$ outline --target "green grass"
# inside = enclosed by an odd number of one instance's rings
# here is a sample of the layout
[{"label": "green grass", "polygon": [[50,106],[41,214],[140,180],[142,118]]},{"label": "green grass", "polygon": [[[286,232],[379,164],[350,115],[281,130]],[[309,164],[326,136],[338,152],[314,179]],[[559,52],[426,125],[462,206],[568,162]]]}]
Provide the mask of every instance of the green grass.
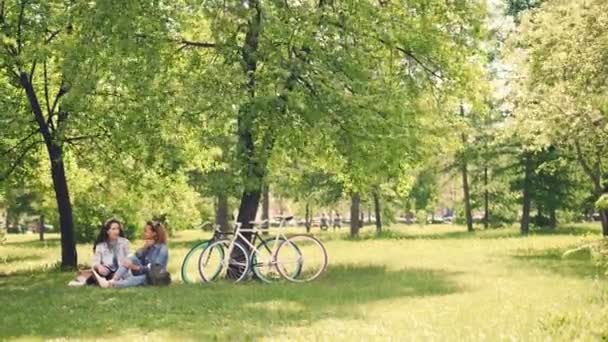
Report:
[{"label": "green grass", "polygon": [[[515,228],[466,233],[461,226],[398,226],[376,238],[370,228],[364,228],[359,239],[348,239],[347,231],[316,233],[326,244],[330,257],[330,266],[325,276],[310,284],[227,284],[183,285],[177,281],[168,288],[138,288],[122,290],[92,288],[69,288],[65,285],[74,275],[57,271],[56,262],[59,255],[58,236],[49,235],[46,242],[35,241],[36,235],[8,236],[8,243],[0,247],[0,339],[35,339],[220,340],[346,340],[351,341],[392,340],[608,340],[608,286],[604,271],[589,258],[562,259],[562,252],[580,243],[584,236],[600,237],[598,226],[578,226],[562,227],[556,231],[534,231],[529,237],[520,237]],[[186,230],[173,238],[170,245],[170,270],[175,278],[179,278],[179,265],[189,246],[207,237],[206,233]],[[77,247],[81,262],[86,264],[91,254],[91,245]]]}]

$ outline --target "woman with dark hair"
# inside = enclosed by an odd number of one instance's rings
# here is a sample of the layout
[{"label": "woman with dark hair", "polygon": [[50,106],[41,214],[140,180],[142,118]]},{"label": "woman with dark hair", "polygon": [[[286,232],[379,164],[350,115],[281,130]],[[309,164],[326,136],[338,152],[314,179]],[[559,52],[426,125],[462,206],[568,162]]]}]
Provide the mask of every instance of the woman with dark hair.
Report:
[{"label": "woman with dark hair", "polygon": [[170,283],[170,276],[167,271],[168,257],[167,238],[165,229],[162,223],[155,221],[148,221],[145,226],[143,235],[144,245],[132,256],[123,260],[111,280],[108,281],[100,275],[96,275],[97,280],[101,287],[118,287],[120,288],[159,283],[166,284]]},{"label": "woman with dark hair", "polygon": [[85,283],[94,283],[96,278],[91,276],[95,274],[106,279],[112,279],[113,275],[118,269],[122,260],[126,259],[129,254],[129,242],[124,236],[123,227],[121,222],[115,218],[111,218],[102,225],[95,242],[93,248],[94,255],[91,262],[92,270],[81,271],[76,280],[69,283],[70,286],[79,286]]}]

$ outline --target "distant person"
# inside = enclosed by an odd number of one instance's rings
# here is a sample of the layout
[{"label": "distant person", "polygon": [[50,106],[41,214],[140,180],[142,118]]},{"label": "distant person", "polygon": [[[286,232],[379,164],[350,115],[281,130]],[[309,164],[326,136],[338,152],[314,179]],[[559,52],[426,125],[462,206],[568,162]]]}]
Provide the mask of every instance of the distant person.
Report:
[{"label": "distant person", "polygon": [[333,222],[333,229],[335,230],[336,228],[340,229],[341,227],[341,217],[340,213],[337,213],[336,211],[335,216]]},{"label": "distant person", "polygon": [[88,270],[84,270],[79,272],[76,279],[67,284],[70,286],[80,286],[88,284],[94,284],[98,281],[93,276],[94,272],[105,279],[111,279],[119,268],[121,261],[127,258],[129,254],[129,241],[124,237],[123,224],[118,220],[113,218],[106,221],[102,226],[95,241],[93,249],[94,254],[91,263],[92,269]]},{"label": "distant person", "polygon": [[109,281],[100,275],[95,275],[101,287],[114,287],[121,288],[152,284],[153,285],[159,284],[168,285],[170,282],[170,276],[167,270],[168,260],[167,236],[164,225],[160,222],[154,221],[148,221],[144,228],[144,245],[132,256],[127,258],[122,261],[120,267]]},{"label": "distant person", "polygon": [[327,217],[326,213],[322,213],[320,220],[320,229],[323,230],[327,230],[329,227],[328,221],[328,217]]}]

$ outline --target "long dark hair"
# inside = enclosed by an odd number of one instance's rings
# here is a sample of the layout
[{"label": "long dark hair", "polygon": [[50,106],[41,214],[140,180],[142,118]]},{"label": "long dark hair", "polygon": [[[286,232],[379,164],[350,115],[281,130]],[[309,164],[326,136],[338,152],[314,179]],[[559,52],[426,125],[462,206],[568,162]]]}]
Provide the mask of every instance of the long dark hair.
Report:
[{"label": "long dark hair", "polygon": [[93,246],[93,250],[95,253],[96,247],[98,244],[103,242],[107,242],[109,238],[108,234],[109,228],[110,230],[111,225],[115,223],[119,225],[119,236],[121,237],[125,237],[122,224],[119,220],[115,218],[111,218],[106,221],[105,222],[102,226],[97,237],[95,242]]}]

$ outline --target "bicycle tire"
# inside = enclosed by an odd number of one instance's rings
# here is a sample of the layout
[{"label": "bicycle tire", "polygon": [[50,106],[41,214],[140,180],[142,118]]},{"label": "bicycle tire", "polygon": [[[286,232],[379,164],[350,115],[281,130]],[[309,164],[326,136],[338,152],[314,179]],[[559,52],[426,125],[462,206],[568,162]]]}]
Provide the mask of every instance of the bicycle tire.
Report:
[{"label": "bicycle tire", "polygon": [[[279,246],[276,253],[276,267],[278,272],[286,279],[293,282],[308,282],[316,279],[326,270],[328,263],[328,257],[326,249],[322,242],[318,239],[310,235],[304,234],[298,234],[290,237],[282,242]],[[290,245],[296,245],[300,254],[300,258],[295,257],[289,250],[285,253],[285,248]],[[301,270],[296,274],[288,271],[295,264]]]},{"label": "bicycle tire", "polygon": [[[181,265],[180,271],[181,278],[183,283],[190,284],[197,283],[188,275],[190,266],[189,263],[193,259],[198,262],[199,257],[194,255],[198,252],[202,253],[202,251],[207,247],[211,240],[206,240],[198,243],[193,247],[189,251],[184,258]],[[195,264],[198,276],[200,277],[200,273],[198,271],[198,264],[199,263]]]},{"label": "bicycle tire", "polygon": [[[272,271],[277,271],[276,264],[275,255],[273,255],[273,249],[268,247],[270,244],[274,244],[277,240],[273,237],[268,239],[262,239],[260,243],[258,244],[257,249],[252,250],[250,258],[251,262],[251,268],[256,277],[263,282],[268,283],[272,283],[284,278],[281,274],[277,272],[276,276],[272,276]],[[292,273],[292,277],[297,277],[302,267],[297,267]],[[295,250],[296,253],[300,254],[296,245],[291,245]],[[282,243],[285,239],[279,236],[279,244]],[[263,259],[263,261],[259,263],[259,259]],[[257,255],[264,253],[261,257]]]},{"label": "bicycle tire", "polygon": [[[236,259],[231,255],[228,259],[228,265],[224,259],[226,251],[231,244],[231,240],[225,239],[217,240],[209,244],[203,251],[199,257],[199,273],[203,282],[210,282],[215,280],[220,276],[226,275],[228,279],[235,283],[237,283],[246,277],[249,272],[250,266],[250,260],[248,251],[238,242],[234,242],[234,248],[232,253],[238,253],[237,258],[244,258],[244,260]],[[214,257],[214,252],[219,257],[217,267],[209,266],[209,260]],[[210,269],[209,274],[206,274],[204,268]]]}]

